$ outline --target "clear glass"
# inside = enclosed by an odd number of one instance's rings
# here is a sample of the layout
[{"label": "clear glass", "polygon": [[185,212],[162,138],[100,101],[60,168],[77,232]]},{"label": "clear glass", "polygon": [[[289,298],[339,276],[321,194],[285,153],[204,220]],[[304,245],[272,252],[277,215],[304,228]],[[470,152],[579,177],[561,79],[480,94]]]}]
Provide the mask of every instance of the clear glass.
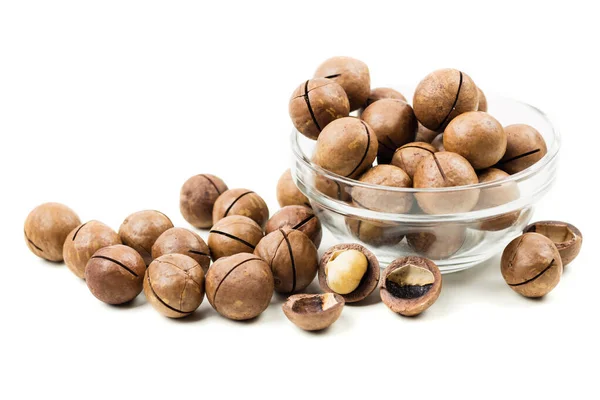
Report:
[{"label": "clear glass", "polygon": [[[544,113],[530,105],[499,96],[487,95],[489,112],[504,125],[522,123],[530,125],[539,131],[546,141],[548,152],[541,160],[527,169],[500,181],[453,188],[422,189],[396,188],[366,184],[331,173],[309,162],[316,143],[294,130],[291,138],[293,154],[292,174],[297,185],[308,198],[322,223],[341,242],[358,242],[373,250],[383,267],[400,256],[420,255],[434,260],[443,273],[458,271],[474,266],[502,251],[508,242],[520,234],[531,218],[534,206],[550,189],[555,180],[560,144],[560,136]],[[447,214],[425,214],[418,205],[420,202],[434,203]],[[491,199],[483,204],[480,200],[474,210],[464,211],[465,205],[477,197]],[[400,88],[401,92],[408,98],[412,98],[412,91]],[[360,207],[352,197],[361,199]]]}]

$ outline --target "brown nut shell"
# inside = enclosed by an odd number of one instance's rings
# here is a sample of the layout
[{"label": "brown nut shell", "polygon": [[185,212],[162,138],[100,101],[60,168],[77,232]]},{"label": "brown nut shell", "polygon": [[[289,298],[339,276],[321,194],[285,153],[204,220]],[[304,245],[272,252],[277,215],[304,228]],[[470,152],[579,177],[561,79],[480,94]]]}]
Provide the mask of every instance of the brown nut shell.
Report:
[{"label": "brown nut shell", "polygon": [[49,261],[58,262],[63,260],[63,247],[68,234],[81,223],[77,214],[67,206],[59,203],[46,203],[37,207],[30,212],[27,217],[24,226],[24,237],[27,245],[33,254]]},{"label": "brown nut shell", "polygon": [[510,174],[515,174],[533,165],[545,156],[547,152],[547,147],[543,138],[539,132],[531,126],[524,124],[517,124],[504,127],[507,138],[507,146],[506,151],[503,157],[499,162],[498,167]]},{"label": "brown nut shell", "polygon": [[345,217],[346,224],[352,236],[358,240],[370,246],[378,247],[395,245],[402,241],[405,232],[402,226],[383,221],[365,219],[352,216]]},{"label": "brown nut shell", "polygon": [[290,168],[283,173],[278,182],[276,187],[277,199],[280,206],[283,207],[291,205],[302,205],[310,207],[310,203],[308,199],[299,189],[296,185],[292,177]]},{"label": "brown nut shell", "polygon": [[440,260],[448,258],[458,252],[463,245],[466,239],[466,228],[462,225],[439,225],[430,231],[406,234],[407,242],[411,249],[423,256],[435,260]]},{"label": "brown nut shell", "polygon": [[213,213],[213,223],[215,224],[222,219],[229,216],[238,215],[244,216],[254,220],[263,229],[269,217],[269,210],[264,200],[259,195],[252,191],[247,189],[230,189],[222,194],[217,200],[214,206]]},{"label": "brown nut shell", "polygon": [[440,133],[432,140],[431,145],[435,148],[437,152],[441,152],[446,150],[445,149],[443,143],[443,133]]},{"label": "brown nut shell", "polygon": [[327,276],[325,272],[325,267],[334,253],[340,250],[355,250],[360,252],[366,257],[368,264],[367,269],[358,286],[355,290],[347,294],[340,294],[344,299],[346,303],[352,303],[360,301],[364,299],[374,291],[378,284],[380,276],[380,268],[379,263],[375,255],[363,245],[348,243],[346,244],[339,244],[332,247],[325,252],[321,258],[319,264],[318,278],[321,289],[327,293],[336,293],[328,287]]},{"label": "brown nut shell", "polygon": [[273,274],[274,282],[274,289],[279,293],[288,294],[304,290],[314,279],[317,273],[318,267],[318,256],[317,249],[314,244],[306,235],[299,231],[286,228],[280,228],[264,237],[257,245],[254,254],[265,260],[270,267]]},{"label": "brown nut shell", "polygon": [[238,215],[234,215],[224,218],[215,224],[211,230],[208,237],[208,245],[214,262],[220,258],[229,256],[240,253],[252,253],[257,245],[264,236],[261,227],[249,218]]},{"label": "brown nut shell", "polygon": [[396,150],[391,160],[391,164],[402,169],[410,178],[412,180],[416,171],[417,167],[423,158],[429,157],[437,151],[431,144],[423,142],[413,142],[405,145]]},{"label": "brown nut shell", "polygon": [[549,238],[537,233],[526,233],[510,242],[501,256],[501,272],[507,284],[516,292],[526,297],[541,297],[547,294],[559,283],[563,270],[561,258],[556,246]]},{"label": "brown nut shell", "polygon": [[245,320],[253,318],[259,315],[269,306],[274,290],[274,283],[272,274],[268,264],[256,255],[245,253],[242,253],[220,259],[213,264],[206,275],[206,291],[208,300],[215,310],[225,317],[235,320]]},{"label": "brown nut shell", "polygon": [[314,75],[315,78],[320,77],[328,78],[339,84],[347,94],[350,106],[350,112],[359,109],[366,101],[370,93],[370,74],[367,65],[362,61],[349,57],[340,56],[333,57],[323,62],[317,69]]},{"label": "brown nut shell", "polygon": [[385,99],[395,99],[403,101],[408,102],[404,95],[392,88],[381,87],[372,89],[368,98],[363,107],[365,108],[369,106],[373,103],[380,100]]},{"label": "brown nut shell", "polygon": [[377,156],[378,164],[389,164],[396,149],[410,142],[414,141],[417,128],[417,121],[412,108],[409,104],[402,100],[388,99],[382,99],[372,104],[365,109],[360,118],[367,123],[373,130],[377,136],[378,144],[378,152]]},{"label": "brown nut shell", "polygon": [[422,257],[409,256],[400,258],[393,261],[383,272],[380,287],[380,295],[383,302],[394,312],[406,316],[414,316],[421,313],[432,305],[438,299],[442,286],[442,276],[436,264],[430,260]]},{"label": "brown nut shell", "polygon": [[438,136],[439,132],[431,130],[427,128],[420,123],[418,123],[417,134],[416,132],[415,142],[421,142],[430,143]]},{"label": "brown nut shell", "polygon": [[105,247],[118,244],[122,244],[120,237],[114,230],[101,222],[93,220],[80,225],[74,229],[68,234],[63,247],[63,257],[66,265],[74,274],[80,278],[84,278],[85,269],[88,262],[95,252]]},{"label": "brown nut shell", "polygon": [[338,118],[347,117],[350,111],[350,106],[346,92],[339,84],[332,80],[324,78],[315,78],[302,83],[293,93],[289,102],[289,114],[296,129],[308,138],[316,140],[322,130],[326,126],[332,121]]},{"label": "brown nut shell", "polygon": [[335,120],[326,127],[318,138],[313,158],[313,162],[323,168],[333,173],[346,177],[354,178],[360,175],[372,165],[376,157],[378,149],[378,145],[377,138],[373,130],[368,124],[361,120],[353,117],[348,117]]},{"label": "brown nut shell", "polygon": [[548,238],[554,243],[558,250],[564,267],[570,263],[576,258],[580,251],[582,244],[583,237],[579,229],[573,225],[565,222],[557,221],[539,221],[529,225],[524,229],[524,233],[533,232],[538,233]]},{"label": "brown nut shell", "polygon": [[190,257],[199,263],[205,273],[208,269],[211,259],[209,247],[199,235],[187,229],[174,227],[161,234],[152,247],[152,258],[155,259],[167,254],[183,254]]},{"label": "brown nut shell", "polygon": [[189,315],[195,311],[203,301],[205,292],[205,276],[203,270],[197,262],[188,256],[180,254],[166,254],[153,261],[147,269],[144,280],[143,288],[146,296],[153,308],[163,315],[170,318],[181,318]]},{"label": "brown nut shell", "polygon": [[344,306],[345,302],[343,297],[337,294],[331,293],[323,294],[298,294],[290,296],[282,306],[283,312],[290,321],[300,328],[307,331],[316,331],[325,329],[332,325],[340,316]]},{"label": "brown nut shell", "polygon": [[[499,186],[487,188],[480,190],[480,196],[477,204],[475,210],[491,208],[502,205],[518,199],[520,195],[518,185],[514,182],[507,182]],[[479,225],[479,230],[492,231],[496,231],[506,229],[514,225],[520,216],[520,211],[513,212],[504,214],[481,221]],[[489,168],[479,172],[478,177],[480,183],[485,183],[504,180],[511,175],[501,170],[494,168]]]},{"label": "brown nut shell", "polygon": [[425,77],[416,88],[413,99],[413,106],[415,114],[421,124],[434,131],[442,131],[450,121],[457,116],[465,112],[477,110],[479,98],[477,88],[473,81],[466,73],[453,69],[442,69],[433,72]]},{"label": "brown nut shell", "polygon": [[[405,213],[411,209],[414,201],[412,193],[395,192],[384,188],[380,189],[376,189],[357,186],[352,190],[352,197],[353,203],[359,207],[381,212],[394,213]],[[381,164],[370,169],[358,179],[360,182],[374,185],[397,188],[412,188],[412,180],[404,170],[393,165]]]},{"label": "brown nut shell", "polygon": [[180,211],[185,220],[193,226],[199,229],[203,229],[210,228],[213,224],[212,215],[214,205],[218,197],[228,189],[227,185],[217,176],[209,174],[202,174],[191,177],[187,180],[182,187],[180,193]]},{"label": "brown nut shell", "polygon": [[146,266],[142,257],[136,251],[129,247],[122,245],[113,245],[101,249],[94,253],[94,254],[88,262],[85,269],[85,278],[87,286],[93,295],[100,300],[108,304],[118,305],[131,301],[142,291],[144,276],[146,270]]},{"label": "brown nut shell", "polygon": [[134,213],[128,216],[119,228],[119,235],[123,243],[137,251],[144,259],[147,266],[152,262],[152,247],[159,236],[167,230],[173,228],[173,224],[169,218],[164,214],[158,211],[152,210],[146,210]]},{"label": "brown nut shell", "polygon": [[478,101],[479,99],[478,106],[478,111],[487,112],[488,108],[487,101],[487,99],[483,91],[478,87],[477,86],[478,96]]},{"label": "brown nut shell", "polygon": [[272,216],[266,224],[265,233],[269,234],[281,228],[288,228],[298,230],[308,236],[313,242],[317,248],[319,247],[322,239],[322,227],[318,218],[315,214],[312,208],[301,206],[294,205],[284,207]]}]

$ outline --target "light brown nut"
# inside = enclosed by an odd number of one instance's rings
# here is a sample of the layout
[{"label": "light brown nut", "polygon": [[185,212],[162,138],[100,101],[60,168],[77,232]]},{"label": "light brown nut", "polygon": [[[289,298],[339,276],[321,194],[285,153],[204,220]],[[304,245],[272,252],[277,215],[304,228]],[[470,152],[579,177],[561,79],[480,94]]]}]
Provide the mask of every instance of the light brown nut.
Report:
[{"label": "light brown nut", "polygon": [[208,269],[211,258],[209,248],[202,238],[194,232],[183,228],[170,228],[158,237],[152,248],[152,258],[155,259],[167,254],[183,254],[190,257],[200,264],[205,273]]},{"label": "light brown nut", "polygon": [[173,228],[173,224],[169,218],[164,214],[158,211],[152,210],[146,210],[130,214],[124,221],[119,229],[119,235],[123,243],[137,251],[144,259],[147,266],[152,262],[152,247],[159,236],[167,230]]}]

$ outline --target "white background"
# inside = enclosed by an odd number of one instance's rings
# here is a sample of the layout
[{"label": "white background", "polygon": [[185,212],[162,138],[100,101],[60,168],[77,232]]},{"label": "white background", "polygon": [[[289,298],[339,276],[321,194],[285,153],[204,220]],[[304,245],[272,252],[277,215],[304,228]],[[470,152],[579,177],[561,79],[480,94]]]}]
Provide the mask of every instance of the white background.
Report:
[{"label": "white background", "polygon": [[[509,398],[598,397],[599,281],[597,222],[599,80],[597,13],[575,1],[533,4],[526,2],[391,2],[274,2],[40,1],[1,1],[0,5],[0,169],[2,176],[0,390],[2,399],[39,398],[252,398],[256,397],[405,398]],[[43,262],[28,252],[22,237],[23,222],[30,209],[43,202],[58,201],[73,207],[83,220],[98,219],[117,229],[127,214],[144,209],[158,209],[169,215],[176,225],[187,227],[177,208],[180,185],[191,175],[210,172],[223,178],[231,188],[248,187],[265,197],[273,213],[277,208],[274,189],[279,176],[289,163],[288,135],[292,127],[287,112],[288,97],[297,85],[309,77],[320,62],[333,55],[350,55],[368,62],[374,87],[392,83],[413,85],[432,70],[450,66],[466,71],[484,91],[500,93],[529,102],[549,113],[564,136],[558,183],[537,210],[534,218],[566,220],[580,227],[585,237],[582,255],[567,269],[559,286],[542,301],[530,301],[512,292],[502,281],[497,258],[475,269],[445,277],[440,300],[421,317],[409,319],[394,315],[374,297],[369,305],[346,307],[340,320],[326,332],[312,335],[298,330],[282,315],[279,296],[266,313],[252,322],[238,323],[222,319],[205,300],[193,317],[178,322],[161,317],[140,296],[131,306],[111,307],[99,302],[65,266]]]}]

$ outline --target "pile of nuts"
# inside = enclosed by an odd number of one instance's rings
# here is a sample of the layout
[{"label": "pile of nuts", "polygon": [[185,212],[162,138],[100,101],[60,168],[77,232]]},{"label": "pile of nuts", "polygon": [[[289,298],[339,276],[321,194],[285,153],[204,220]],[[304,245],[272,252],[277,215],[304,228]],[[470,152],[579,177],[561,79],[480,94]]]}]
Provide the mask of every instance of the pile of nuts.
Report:
[{"label": "pile of nuts", "polygon": [[[442,275],[434,262],[426,258],[413,256],[396,259],[382,272],[376,255],[360,244],[337,244],[318,257],[323,227],[305,195],[297,188],[288,169],[277,183],[277,198],[281,209],[271,217],[266,203],[257,193],[246,189],[230,189],[219,177],[207,174],[195,175],[182,184],[179,207],[184,219],[197,229],[210,229],[207,242],[192,230],[174,226],[165,214],[150,209],[128,215],[117,232],[99,221],[82,222],[74,211],[59,203],[45,203],[32,210],[25,221],[24,236],[29,249],[37,256],[52,262],[63,261],[76,276],[85,280],[92,295],[107,304],[122,304],[133,300],[143,291],[151,306],[167,318],[183,318],[194,312],[206,297],[213,308],[224,317],[235,320],[254,319],[268,307],[275,292],[288,297],[281,308],[289,320],[304,330],[322,330],[337,321],[346,303],[363,302],[378,286],[381,300],[391,311],[406,316],[418,315],[435,303],[442,289]],[[289,109],[297,130],[318,141],[314,161],[334,173],[382,185],[428,187],[477,183],[476,169],[480,170],[479,180],[501,179],[536,162],[546,151],[542,138],[533,128],[525,126],[502,127],[494,118],[478,109],[486,111],[485,97],[464,72],[443,69],[427,76],[416,91],[413,110],[401,94],[391,89],[371,89],[368,68],[358,60],[338,56],[320,65],[314,79],[305,82],[293,94]],[[527,297],[542,297],[557,285],[564,267],[577,256],[583,239],[578,229],[569,224],[544,220],[527,227],[524,234],[509,244],[502,257],[501,274],[512,289]],[[367,208],[391,207],[401,213],[413,207],[412,199],[373,198],[369,193],[356,192],[353,200]],[[443,146],[452,151],[436,151],[436,143],[409,143],[419,136],[422,142],[444,128]],[[417,198],[424,212],[448,212],[434,201]],[[461,208],[475,207],[478,201],[493,202],[482,198],[457,201]],[[316,277],[323,294],[303,293]],[[361,119],[348,117],[350,111],[363,107]],[[413,236],[414,246],[424,245],[428,238]],[[505,172],[489,168],[493,165],[502,166]],[[370,167],[377,156],[380,165]]]}]

